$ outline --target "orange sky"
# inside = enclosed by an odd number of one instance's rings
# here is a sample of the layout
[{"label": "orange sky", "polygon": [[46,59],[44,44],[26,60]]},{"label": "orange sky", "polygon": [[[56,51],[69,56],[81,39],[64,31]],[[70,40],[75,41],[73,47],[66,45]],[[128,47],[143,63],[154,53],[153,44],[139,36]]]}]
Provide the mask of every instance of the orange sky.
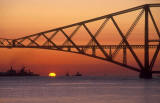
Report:
[{"label": "orange sky", "polygon": [[[62,26],[89,19],[125,9],[144,4],[149,3],[158,3],[158,0],[0,0],[0,13],[1,11],[0,20],[0,37],[10,38],[14,38],[32,34]],[[62,75],[69,71],[70,72],[74,73],[78,71],[82,72],[87,75],[100,75],[109,74],[107,75],[116,74],[122,74],[127,75],[128,73],[135,73],[129,71],[124,71],[118,68],[123,68],[112,64],[99,60],[88,57],[75,54],[67,53],[56,51],[45,50],[31,49],[1,49],[1,55],[0,63],[2,70],[0,71],[4,71],[9,68],[10,65],[12,65],[16,68],[20,68],[23,64],[30,68],[34,71],[43,75],[47,75],[48,72],[56,72],[60,75]],[[125,28],[123,25],[121,29]],[[141,28],[141,25],[138,26]]]}]

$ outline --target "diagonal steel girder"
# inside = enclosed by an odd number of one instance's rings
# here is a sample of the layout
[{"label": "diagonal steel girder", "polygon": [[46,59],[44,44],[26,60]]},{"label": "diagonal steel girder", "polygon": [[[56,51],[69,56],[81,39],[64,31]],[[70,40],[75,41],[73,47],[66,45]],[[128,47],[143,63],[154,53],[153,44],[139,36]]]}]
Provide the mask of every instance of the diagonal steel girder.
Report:
[{"label": "diagonal steel girder", "polygon": [[[41,45],[45,45],[49,42],[48,39],[52,41],[52,40],[56,35],[59,31],[58,30],[54,32],[51,36],[52,37],[50,37]],[[53,43],[52,42],[52,44],[53,44]]]},{"label": "diagonal steel girder", "polygon": [[[13,40],[14,43],[16,43],[16,42],[22,46],[25,46],[22,42],[26,40],[27,39],[22,38],[24,39],[22,39],[19,41],[16,39]],[[14,46],[16,46],[15,44]]]},{"label": "diagonal steel girder", "polygon": [[[82,25],[78,25],[76,29],[73,31],[69,37],[71,39],[76,33],[80,28]],[[66,45],[67,43],[71,43],[70,42],[67,38],[62,45]]]},{"label": "diagonal steel girder", "polygon": [[[35,41],[42,35],[38,35],[32,40]],[[27,45],[29,46],[33,44],[33,42],[31,42]]]},{"label": "diagonal steel girder", "polygon": [[[109,21],[110,18],[106,18],[105,20],[98,29],[94,35],[95,39],[103,29],[108,21]],[[89,45],[93,42],[94,42],[93,39],[89,39],[91,40],[86,44]],[[84,50],[84,53],[87,49],[86,47]]]},{"label": "diagonal steel girder", "polygon": [[51,42],[51,38],[50,40],[43,32],[42,36],[43,34],[43,38],[44,36],[47,40],[49,42],[55,47],[59,50],[61,50],[61,48],[59,48],[52,40]]},{"label": "diagonal steel girder", "polygon": [[10,42],[7,38],[6,40],[10,46],[11,44],[12,46],[12,42]]},{"label": "diagonal steel girder", "polygon": [[144,68],[142,64],[136,54],[133,50],[126,38],[120,29],[118,25],[112,16],[111,19],[112,21],[119,33],[122,38],[130,51],[138,64],[141,69],[143,69]]},{"label": "diagonal steel girder", "polygon": [[40,45],[33,40],[29,37],[26,39],[30,40],[30,43],[32,43],[39,47]]},{"label": "diagonal steel girder", "polygon": [[68,40],[69,41],[70,41],[75,48],[80,52],[78,53],[83,53],[82,50],[80,50],[78,46],[69,38],[65,32],[61,29],[60,31],[61,31]]},{"label": "diagonal steel girder", "polygon": [[[126,40],[128,38],[131,33],[134,29],[137,24],[141,18],[144,12],[144,9],[142,9],[142,10],[135,20],[126,33],[125,38],[126,36]],[[120,49],[120,47],[117,47],[114,51],[112,55],[112,58],[114,58],[119,51]],[[120,43],[117,45],[122,45],[124,42],[123,38]]]},{"label": "diagonal steel girder", "polygon": [[[151,61],[150,66],[149,66],[151,70],[152,70],[152,69],[157,58],[158,54],[160,50],[160,43],[159,41],[159,45],[156,50]],[[150,9],[149,7],[149,14],[150,16],[156,31],[159,38],[160,41],[160,32],[154,18]]]},{"label": "diagonal steel girder", "polygon": [[[11,39],[6,39],[0,38],[1,40],[0,39],[0,44],[2,44],[4,46],[12,45],[12,43]],[[7,43],[7,45],[4,44]]]},{"label": "diagonal steel girder", "polygon": [[0,45],[1,43],[4,47],[5,46],[3,42],[0,40]]},{"label": "diagonal steel girder", "polygon": [[100,44],[96,39],[88,28],[84,23],[83,25],[84,27],[93,40],[102,52],[105,56],[107,60],[108,59],[112,59],[110,57],[107,53],[101,46]]}]

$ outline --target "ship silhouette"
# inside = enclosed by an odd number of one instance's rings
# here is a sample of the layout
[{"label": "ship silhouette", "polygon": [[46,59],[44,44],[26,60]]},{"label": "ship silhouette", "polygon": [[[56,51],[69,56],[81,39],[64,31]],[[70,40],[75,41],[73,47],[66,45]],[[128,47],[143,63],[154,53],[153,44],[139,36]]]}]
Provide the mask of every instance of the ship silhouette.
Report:
[{"label": "ship silhouette", "polygon": [[70,75],[68,71],[65,75],[65,76],[69,77]]},{"label": "ship silhouette", "polygon": [[[81,76],[83,75],[79,72],[78,71],[75,75],[71,75],[72,76]],[[68,77],[70,76],[70,75],[68,72],[64,75]]]},{"label": "ship silhouette", "polygon": [[81,76],[83,75],[79,72],[78,72],[73,76]]},{"label": "ship silhouette", "polygon": [[0,72],[0,76],[39,76],[39,74],[35,74],[29,70],[26,70],[24,65],[23,67],[22,67],[18,73],[16,70],[15,71],[11,65],[11,68],[5,72]]}]

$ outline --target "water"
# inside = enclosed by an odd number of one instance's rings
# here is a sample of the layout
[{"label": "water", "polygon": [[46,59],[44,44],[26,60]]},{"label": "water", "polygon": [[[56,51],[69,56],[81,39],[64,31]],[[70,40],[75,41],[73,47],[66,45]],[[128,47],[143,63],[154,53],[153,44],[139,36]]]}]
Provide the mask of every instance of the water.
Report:
[{"label": "water", "polygon": [[71,77],[59,77],[55,78],[43,77],[0,77],[0,103],[160,103],[160,78],[158,78],[150,80],[146,80],[140,79],[133,77],[125,77],[121,78],[117,77]]}]

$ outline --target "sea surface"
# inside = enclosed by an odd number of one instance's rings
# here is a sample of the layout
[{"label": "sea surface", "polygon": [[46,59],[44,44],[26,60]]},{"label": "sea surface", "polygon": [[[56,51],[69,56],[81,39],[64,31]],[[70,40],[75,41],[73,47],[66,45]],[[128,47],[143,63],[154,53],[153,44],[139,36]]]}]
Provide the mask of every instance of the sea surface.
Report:
[{"label": "sea surface", "polygon": [[0,77],[0,103],[160,103],[160,77],[159,77],[149,80],[140,79],[136,77],[58,77],[54,78],[44,77]]}]

